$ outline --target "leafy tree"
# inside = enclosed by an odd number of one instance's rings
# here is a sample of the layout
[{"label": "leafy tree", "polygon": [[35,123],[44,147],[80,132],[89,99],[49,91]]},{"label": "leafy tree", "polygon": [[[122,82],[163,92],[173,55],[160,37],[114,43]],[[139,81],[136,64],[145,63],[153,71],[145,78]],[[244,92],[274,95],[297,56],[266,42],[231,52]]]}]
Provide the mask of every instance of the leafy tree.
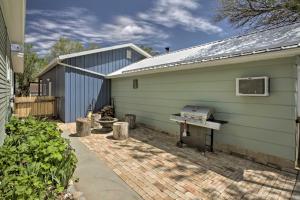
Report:
[{"label": "leafy tree", "polygon": [[88,43],[87,48],[86,46],[85,50],[89,50],[98,49],[102,47],[96,43]]},{"label": "leafy tree", "polygon": [[67,38],[61,37],[51,48],[49,54],[42,58],[37,55],[33,50],[33,44],[25,44],[24,52],[25,58],[24,65],[25,65],[23,74],[18,74],[17,77],[18,88],[17,89],[17,96],[28,96],[29,94],[30,83],[36,80],[37,75],[47,64],[51,60],[61,55],[78,52],[80,51],[93,49],[100,48],[99,44],[93,43],[89,43],[85,49],[83,44],[78,41],[75,41]]},{"label": "leafy tree", "polygon": [[144,45],[139,45],[139,47],[151,55],[154,56],[159,54],[160,53],[156,51],[151,47]]},{"label": "leafy tree", "polygon": [[68,54],[78,52],[85,50],[84,45],[78,41],[75,41],[68,38],[61,37],[55,44],[51,47],[49,55],[47,57],[48,61],[49,61],[59,56],[60,55]]},{"label": "leafy tree", "polygon": [[268,28],[282,25],[286,25],[292,23],[300,21],[300,0],[219,0],[220,6],[218,13],[216,17],[216,21],[228,20],[231,24],[238,28],[241,27],[246,27],[246,29],[255,29]]},{"label": "leafy tree", "polygon": [[67,54],[74,53],[86,50],[90,50],[100,48],[100,47],[98,44],[94,43],[88,43],[87,47],[84,46],[81,42],[67,38],[62,37],[51,47],[49,55],[46,56],[48,61],[50,61],[55,58],[61,55]]},{"label": "leafy tree", "polygon": [[33,50],[33,46],[30,44],[25,44],[24,49],[24,72],[20,74],[17,74],[16,79],[19,86],[17,91],[17,95],[20,96],[27,96],[29,95],[29,91],[30,83],[31,82],[35,81],[37,75],[40,71],[45,66],[47,62],[44,58],[40,58]]}]

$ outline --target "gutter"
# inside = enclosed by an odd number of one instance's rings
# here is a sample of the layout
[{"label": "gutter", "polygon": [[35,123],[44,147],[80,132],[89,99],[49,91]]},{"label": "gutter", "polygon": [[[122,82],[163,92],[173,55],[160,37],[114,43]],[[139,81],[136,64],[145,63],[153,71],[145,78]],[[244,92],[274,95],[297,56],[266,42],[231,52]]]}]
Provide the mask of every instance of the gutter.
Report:
[{"label": "gutter", "polygon": [[191,69],[195,69],[209,67],[214,67],[218,66],[250,62],[257,61],[267,60],[279,58],[291,57],[300,55],[300,44],[295,47],[281,49],[274,51],[270,51],[258,52],[250,54],[246,54],[235,56],[234,55],[226,57],[212,58],[211,59],[199,60],[183,61],[175,63],[168,63],[161,65],[142,68],[131,70],[124,70],[117,74],[113,73],[107,75],[106,78],[112,79],[114,78],[129,77],[134,76],[151,74],[167,72],[187,70]]}]

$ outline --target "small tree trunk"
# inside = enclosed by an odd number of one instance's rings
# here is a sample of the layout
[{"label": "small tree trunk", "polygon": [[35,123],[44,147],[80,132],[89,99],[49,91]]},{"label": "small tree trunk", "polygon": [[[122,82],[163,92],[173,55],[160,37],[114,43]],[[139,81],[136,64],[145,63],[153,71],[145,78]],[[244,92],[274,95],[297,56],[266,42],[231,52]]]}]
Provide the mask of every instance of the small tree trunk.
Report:
[{"label": "small tree trunk", "polygon": [[126,122],[117,122],[113,124],[113,138],[117,140],[124,140],[128,138],[128,123]]},{"label": "small tree trunk", "polygon": [[92,114],[91,121],[92,128],[97,128],[95,129],[101,128],[101,126],[99,122],[99,121],[101,118],[101,114]]},{"label": "small tree trunk", "polygon": [[129,123],[129,128],[132,129],[136,128],[136,116],[132,114],[126,114],[125,117],[125,121]]},{"label": "small tree trunk", "polygon": [[86,118],[78,118],[76,121],[76,128],[77,136],[81,137],[88,136],[91,134],[91,122]]}]

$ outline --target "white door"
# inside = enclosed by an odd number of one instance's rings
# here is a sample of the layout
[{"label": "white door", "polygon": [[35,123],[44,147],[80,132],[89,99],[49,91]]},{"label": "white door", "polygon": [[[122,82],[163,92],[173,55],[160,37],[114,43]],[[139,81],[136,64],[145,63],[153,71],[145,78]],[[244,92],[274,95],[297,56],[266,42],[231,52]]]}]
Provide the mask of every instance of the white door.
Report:
[{"label": "white door", "polygon": [[49,89],[48,96],[52,96],[52,82],[49,82],[48,89]]}]

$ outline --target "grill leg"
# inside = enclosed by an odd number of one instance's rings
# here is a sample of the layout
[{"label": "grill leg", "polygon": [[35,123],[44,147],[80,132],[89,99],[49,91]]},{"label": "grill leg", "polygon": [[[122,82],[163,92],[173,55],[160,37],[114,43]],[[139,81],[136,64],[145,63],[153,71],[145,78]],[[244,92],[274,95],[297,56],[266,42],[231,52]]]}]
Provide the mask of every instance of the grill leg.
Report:
[{"label": "grill leg", "polygon": [[213,152],[213,145],[214,135],[214,131],[215,130],[211,129],[211,140],[210,151]]},{"label": "grill leg", "polygon": [[185,124],[181,123],[180,124],[180,138],[178,142],[175,144],[180,148],[184,147],[183,146],[183,132],[185,128]]}]

